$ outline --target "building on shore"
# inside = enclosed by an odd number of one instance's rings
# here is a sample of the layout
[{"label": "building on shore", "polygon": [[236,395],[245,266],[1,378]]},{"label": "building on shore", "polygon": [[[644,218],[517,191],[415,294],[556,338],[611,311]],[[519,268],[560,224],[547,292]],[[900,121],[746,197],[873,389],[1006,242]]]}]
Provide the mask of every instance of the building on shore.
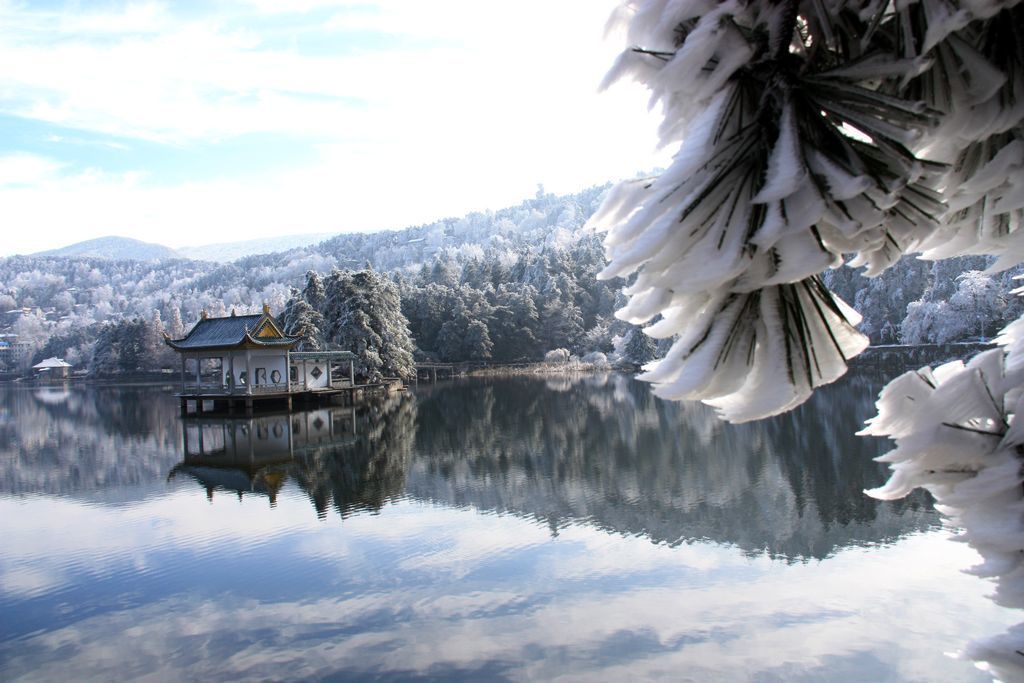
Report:
[{"label": "building on shore", "polygon": [[29,357],[32,351],[32,344],[27,341],[20,340],[16,334],[0,334],[0,370],[14,371],[22,368],[30,362]]},{"label": "building on shore", "polygon": [[270,314],[266,304],[261,314],[219,317],[208,317],[205,312],[193,328],[181,339],[165,339],[166,343],[179,353],[181,361],[181,389],[179,394],[183,414],[193,405],[196,413],[204,412],[206,406],[215,411],[226,409],[229,413],[242,406],[248,413],[256,403],[275,402],[291,407],[293,399],[320,400],[351,392],[355,389],[354,366],[355,355],[345,351],[294,351],[302,339],[285,335],[280,325]]},{"label": "building on shore", "polygon": [[45,381],[58,381],[68,379],[70,368],[73,366],[60,358],[54,357],[50,357],[33,366],[36,378]]}]

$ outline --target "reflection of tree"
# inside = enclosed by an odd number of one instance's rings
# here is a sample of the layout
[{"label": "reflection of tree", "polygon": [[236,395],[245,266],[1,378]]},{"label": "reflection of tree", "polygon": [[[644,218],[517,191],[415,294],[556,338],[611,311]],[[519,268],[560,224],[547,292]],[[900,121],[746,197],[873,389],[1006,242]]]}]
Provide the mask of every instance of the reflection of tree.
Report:
[{"label": "reflection of tree", "polygon": [[176,416],[177,406],[172,397],[160,390],[143,387],[75,387],[62,396],[15,388],[0,392],[0,449],[0,492],[17,494],[40,493],[68,495],[80,492],[117,489],[148,483],[162,482],[168,468],[179,456],[180,440]]},{"label": "reflection of tree", "polygon": [[404,492],[405,474],[410,456],[416,421],[416,402],[406,394],[393,394],[384,399],[361,406],[356,416],[355,441],[339,446],[325,445],[297,457],[288,467],[287,471],[301,489],[307,493],[319,516],[323,517],[332,505],[343,518],[361,511],[377,511]]},{"label": "reflection of tree", "polygon": [[546,391],[541,381],[524,378],[502,379],[420,389],[416,454],[406,480],[410,495],[447,503],[531,515],[556,528],[564,524],[584,520],[615,532],[646,535],[656,542],[676,543],[700,538],[734,544],[750,552],[764,552],[789,558],[822,557],[848,544],[883,542],[936,522],[924,498],[915,498],[897,506],[873,502],[860,492],[885,480],[885,469],[868,458],[881,447],[851,437],[870,410],[875,384],[862,375],[816,395],[810,404],[792,413],[768,421],[739,425],[723,424],[704,405],[663,402],[654,398],[646,386],[618,375],[579,382],[563,392]]},{"label": "reflection of tree", "polygon": [[[24,389],[0,393],[0,492],[77,494],[123,498],[145,483],[160,487],[179,461],[210,490],[252,491],[272,498],[290,481],[306,494],[322,517],[333,507],[341,516],[378,510],[403,494],[438,502],[533,516],[555,529],[581,520],[618,533],[641,534],[665,544],[703,538],[790,558],[820,557],[851,543],[883,542],[933,522],[924,497],[882,504],[859,493],[885,481],[885,468],[870,461],[885,445],[851,437],[868,413],[878,383],[860,374],[816,395],[811,403],[790,414],[759,423],[726,426],[702,406],[655,400],[646,386],[615,374],[575,378],[552,392],[541,378],[485,379],[421,388],[415,396],[396,394],[356,409],[333,408],[254,418],[248,430],[274,435],[278,424],[291,434],[282,447],[267,441],[263,454],[248,466],[182,455],[182,429],[193,429],[191,421],[178,419],[176,402],[163,391],[143,388],[76,388],[63,395],[40,397]],[[227,442],[226,430],[207,418],[207,452]],[[323,417],[330,437],[313,437],[308,429]]]}]

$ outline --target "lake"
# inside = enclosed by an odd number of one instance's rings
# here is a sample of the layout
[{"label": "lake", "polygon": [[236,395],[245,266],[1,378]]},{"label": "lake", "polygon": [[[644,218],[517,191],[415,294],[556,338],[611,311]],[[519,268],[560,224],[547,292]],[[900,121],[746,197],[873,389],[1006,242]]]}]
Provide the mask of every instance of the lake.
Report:
[{"label": "lake", "polygon": [[886,441],[855,437],[885,379],[865,373],[848,376],[790,414],[752,424],[726,425],[703,405],[660,402],[645,385],[625,376],[471,379],[424,385],[354,409],[337,407],[247,418],[181,418],[170,387],[0,387],[0,680],[408,680],[983,681],[991,677],[955,654],[973,638],[995,635],[1023,619],[986,598],[993,585],[961,572],[980,558],[952,537],[923,492],[896,503],[875,502],[861,492],[886,480],[886,468],[871,459],[889,449]]}]

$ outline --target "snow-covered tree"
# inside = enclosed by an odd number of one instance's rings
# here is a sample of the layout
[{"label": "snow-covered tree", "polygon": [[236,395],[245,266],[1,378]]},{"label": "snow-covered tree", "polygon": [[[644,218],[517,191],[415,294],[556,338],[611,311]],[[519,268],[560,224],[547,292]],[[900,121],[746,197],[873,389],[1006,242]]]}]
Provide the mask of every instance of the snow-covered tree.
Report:
[{"label": "snow-covered tree", "polygon": [[[315,300],[324,301],[322,284],[310,291],[307,283],[307,288],[301,293],[294,287],[282,315],[282,324],[286,335],[302,338],[298,345],[299,350],[315,351],[323,349],[322,332],[324,321],[323,315],[310,303],[309,296]],[[320,283],[319,277],[315,282]]]},{"label": "snow-covered tree", "polygon": [[413,344],[409,333],[408,322],[402,314],[397,287],[392,281],[371,270],[354,272],[335,270],[324,282],[324,301],[322,313],[324,320],[324,340],[327,347],[350,351],[357,355],[356,372],[370,381],[376,381],[384,377],[410,378],[414,375]]},{"label": "snow-covered tree", "polygon": [[[647,331],[658,338],[680,335],[668,353],[644,374],[662,397],[703,399],[730,420],[750,420],[788,410],[845,372],[847,359],[865,349],[868,339],[854,328],[860,317],[828,290],[819,274],[849,257],[871,277],[880,275],[903,255],[916,252],[931,260],[966,254],[996,256],[993,273],[1024,260],[1024,60],[1024,7],[1010,0],[921,0],[899,3],[844,0],[756,0],[709,3],[696,0],[630,0],[620,7],[611,25],[624,31],[629,46],[609,73],[608,82],[630,76],[647,86],[664,111],[661,142],[680,146],[670,167],[657,177],[623,183],[609,194],[594,223],[609,230],[605,243],[610,263],[602,276],[634,277],[621,317],[637,325],[662,315]],[[999,591],[1016,604],[1024,568],[1024,519],[1020,516],[1024,430],[1017,422],[1024,380],[1024,322],[1017,321],[1001,339],[1010,349],[898,378],[883,392],[870,433],[896,438],[893,480],[878,494],[898,497],[916,486],[927,486],[968,531],[968,537],[987,559],[981,570],[1004,578]],[[1024,633],[1017,632],[1002,643],[1009,663],[1019,659]],[[966,284],[969,300],[980,282],[973,277]]]},{"label": "snow-covered tree", "polygon": [[167,332],[172,339],[178,339],[183,338],[186,332],[182,319],[180,307],[176,301],[168,305],[170,312],[168,328]]},{"label": "snow-covered tree", "polygon": [[148,364],[154,369],[166,367],[173,368],[178,360],[178,355],[173,349],[164,343],[164,338],[166,331],[159,308],[154,310],[146,331],[145,342],[142,350],[149,358]]},{"label": "snow-covered tree", "polygon": [[486,360],[491,358],[491,351],[493,347],[487,327],[482,321],[474,320],[467,325],[465,339],[466,357],[472,360]]},{"label": "snow-covered tree", "polygon": [[155,345],[153,324],[141,318],[105,324],[98,334],[88,366],[89,375],[95,377],[105,377],[149,371],[157,368],[159,361],[154,352]]},{"label": "snow-covered tree", "polygon": [[315,309],[321,308],[324,304],[326,295],[325,292],[325,287],[321,278],[318,272],[312,270],[307,272],[306,277],[306,284],[303,292],[305,300]]},{"label": "snow-covered tree", "polygon": [[617,361],[623,363],[641,367],[652,361],[656,356],[657,349],[655,340],[646,334],[642,328],[637,327],[632,329],[628,334],[622,348],[622,353],[618,356]]}]

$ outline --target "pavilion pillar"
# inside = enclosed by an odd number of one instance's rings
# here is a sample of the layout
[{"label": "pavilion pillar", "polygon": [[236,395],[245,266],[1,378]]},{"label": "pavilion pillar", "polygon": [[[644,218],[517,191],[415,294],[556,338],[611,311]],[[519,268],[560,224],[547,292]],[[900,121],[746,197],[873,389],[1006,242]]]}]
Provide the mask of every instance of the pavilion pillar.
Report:
[{"label": "pavilion pillar", "polygon": [[183,352],[181,355],[181,393],[185,393],[185,373],[186,357]]},{"label": "pavilion pillar", "polygon": [[327,356],[327,369],[328,383],[327,381],[328,388],[333,388],[332,368],[331,363],[330,356]]},{"label": "pavilion pillar", "polygon": [[304,391],[308,391],[308,376],[306,360],[304,358],[302,363],[303,379],[303,387]]},{"label": "pavilion pillar", "polygon": [[[245,350],[246,372],[246,393],[250,395],[252,394],[252,388],[253,378],[251,366],[251,354],[249,349]],[[247,408],[251,410],[251,402],[247,403]]]},{"label": "pavilion pillar", "polygon": [[229,365],[228,370],[229,374],[227,379],[228,393],[233,394],[235,389],[236,381],[235,368],[234,364],[235,354],[232,350],[229,356]]},{"label": "pavilion pillar", "polygon": [[355,387],[354,376],[354,361],[350,360],[350,369],[349,374],[350,386],[354,388]]},{"label": "pavilion pillar", "polygon": [[196,392],[201,394],[201,356],[196,355]]}]

